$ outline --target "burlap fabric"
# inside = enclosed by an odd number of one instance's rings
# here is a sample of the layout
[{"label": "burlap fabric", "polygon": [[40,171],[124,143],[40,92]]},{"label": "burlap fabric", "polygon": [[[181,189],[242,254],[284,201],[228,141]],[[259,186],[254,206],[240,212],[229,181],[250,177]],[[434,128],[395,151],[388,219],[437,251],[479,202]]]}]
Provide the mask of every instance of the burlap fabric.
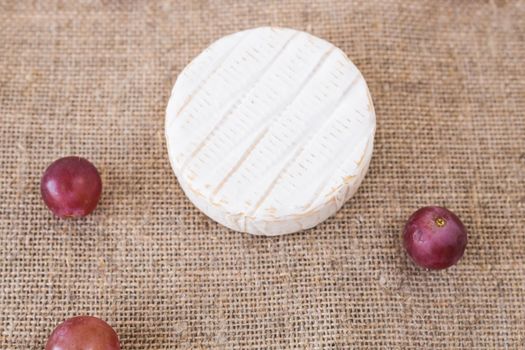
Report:
[{"label": "burlap fabric", "polygon": [[[524,349],[525,343],[525,1],[517,1],[211,1],[10,1],[0,3],[0,349],[41,349],[53,327],[63,319],[80,313],[103,316],[119,333],[124,349],[304,349],[382,348],[387,349]],[[260,238],[230,231],[206,218],[184,196],[170,168],[163,136],[164,112],[171,87],[182,68],[213,40],[231,32],[262,25],[286,26],[305,30],[331,41],[346,52],[366,77],[375,103],[378,123],[375,152],[369,173],[356,196],[335,216],[313,230],[277,238]],[[406,257],[400,243],[401,227],[412,210],[427,204],[446,205],[458,213],[469,229],[470,239],[466,254],[458,266],[437,273],[417,269]],[[72,154],[86,156],[100,168],[104,183],[103,199],[92,217],[64,222],[53,217],[40,200],[39,181],[44,168],[55,158]]]}]

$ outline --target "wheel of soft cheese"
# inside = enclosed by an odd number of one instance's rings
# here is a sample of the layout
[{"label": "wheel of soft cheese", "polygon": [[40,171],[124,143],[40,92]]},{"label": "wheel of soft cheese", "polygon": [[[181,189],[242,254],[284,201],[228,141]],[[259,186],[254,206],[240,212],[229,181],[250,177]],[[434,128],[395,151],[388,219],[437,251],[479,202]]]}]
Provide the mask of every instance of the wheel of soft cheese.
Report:
[{"label": "wheel of soft cheese", "polygon": [[304,32],[281,28],[262,27],[236,33],[219,39],[193,60],[180,74],[175,84],[167,107],[165,129],[169,157],[172,167],[185,194],[198,208],[212,219],[233,230],[262,235],[277,235],[290,233],[313,227],[334,214],[357,190],[365,175],[372,156],[375,127],[375,112],[366,82],[357,68],[342,51],[329,42]]}]

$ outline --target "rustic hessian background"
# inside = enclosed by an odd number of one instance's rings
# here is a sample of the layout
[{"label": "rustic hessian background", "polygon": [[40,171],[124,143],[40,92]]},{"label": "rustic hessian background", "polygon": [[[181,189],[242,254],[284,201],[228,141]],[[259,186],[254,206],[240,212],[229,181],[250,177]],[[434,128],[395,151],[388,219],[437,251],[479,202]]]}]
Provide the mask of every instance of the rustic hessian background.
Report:
[{"label": "rustic hessian background", "polygon": [[[124,349],[276,349],[293,348],[316,349],[371,348],[398,349],[524,349],[525,338],[525,1],[397,1],[393,0],[325,1],[143,1],[139,0],[30,1],[0,0],[0,349],[42,349],[50,330],[66,317],[89,313],[106,319],[119,333]],[[377,112],[376,146],[370,170],[360,190],[337,215],[312,230],[278,238],[260,238],[230,231],[206,218],[185,198],[170,168],[163,135],[165,107],[175,78],[188,62],[215,39],[232,32],[262,25],[285,26],[308,31],[332,42],[348,54],[368,81]],[[461,215],[471,236],[464,260],[447,271],[429,272],[416,268],[405,255],[400,242],[402,224],[413,210],[428,204],[445,205]],[[104,181],[104,195],[96,212],[86,219],[65,221],[54,218],[40,200],[39,179],[46,166],[56,158],[73,154],[87,157],[99,167]]]}]

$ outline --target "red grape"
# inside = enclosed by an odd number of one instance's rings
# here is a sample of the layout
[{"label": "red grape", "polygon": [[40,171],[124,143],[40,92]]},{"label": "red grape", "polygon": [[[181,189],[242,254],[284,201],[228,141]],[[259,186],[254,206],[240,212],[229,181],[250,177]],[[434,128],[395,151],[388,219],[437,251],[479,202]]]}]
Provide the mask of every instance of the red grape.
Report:
[{"label": "red grape", "polygon": [[102,182],[99,173],[94,165],[84,158],[73,156],[58,159],[51,164],[45,171],[41,180],[41,194],[44,201],[48,208],[57,216],[62,218],[71,217],[82,217],[87,215],[95,209],[98,203],[102,189]]},{"label": "red grape", "polygon": [[463,255],[467,244],[467,231],[460,219],[452,212],[446,208],[433,206],[431,207],[423,207],[412,214],[408,220],[404,229],[404,246],[408,254],[415,263],[422,267],[432,269],[444,269],[456,264]]},{"label": "red grape", "polygon": [[51,334],[48,340],[45,350],[120,350],[120,345],[117,333],[113,329],[113,328],[104,321],[98,318],[90,316],[78,316],[69,319],[57,326]]}]

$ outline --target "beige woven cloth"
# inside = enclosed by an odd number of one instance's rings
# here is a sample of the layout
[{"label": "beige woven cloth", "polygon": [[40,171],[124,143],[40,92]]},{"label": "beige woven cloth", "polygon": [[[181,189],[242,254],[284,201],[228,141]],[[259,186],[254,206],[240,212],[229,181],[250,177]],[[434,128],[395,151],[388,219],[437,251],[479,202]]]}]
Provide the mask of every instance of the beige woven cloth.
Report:
[{"label": "beige woven cloth", "polygon": [[[525,343],[525,1],[369,1],[147,1],[143,0],[23,1],[0,1],[0,349],[42,349],[50,330],[63,319],[80,313],[104,317],[119,333],[124,349],[317,349],[378,348],[389,349],[524,349]],[[285,26],[308,31],[340,46],[361,70],[369,84],[377,112],[376,148],[370,170],[357,195],[335,216],[313,230],[277,238],[254,237],[230,231],[206,218],[185,198],[169,166],[163,133],[164,111],[172,85],[182,68],[212,41],[231,32],[263,25]],[[410,212],[427,204],[445,205],[458,213],[468,227],[470,239],[465,257],[456,267],[440,272],[420,271],[407,258],[400,243],[401,229]],[[101,169],[105,188],[99,208],[88,219],[65,221],[53,218],[40,199],[39,183],[42,172],[57,157],[74,154],[87,157]]]}]

